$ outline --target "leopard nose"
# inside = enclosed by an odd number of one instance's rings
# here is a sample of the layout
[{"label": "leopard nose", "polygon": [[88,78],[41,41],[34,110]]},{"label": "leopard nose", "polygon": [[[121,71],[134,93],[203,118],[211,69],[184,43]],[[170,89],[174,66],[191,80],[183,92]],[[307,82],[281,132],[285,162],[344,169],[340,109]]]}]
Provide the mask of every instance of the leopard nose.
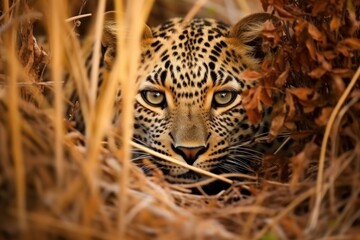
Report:
[{"label": "leopard nose", "polygon": [[173,150],[180,155],[181,155],[186,162],[187,164],[192,165],[194,165],[193,164],[201,154],[205,153],[208,148],[207,146],[188,147],[183,146],[179,146],[177,147],[173,147]]}]

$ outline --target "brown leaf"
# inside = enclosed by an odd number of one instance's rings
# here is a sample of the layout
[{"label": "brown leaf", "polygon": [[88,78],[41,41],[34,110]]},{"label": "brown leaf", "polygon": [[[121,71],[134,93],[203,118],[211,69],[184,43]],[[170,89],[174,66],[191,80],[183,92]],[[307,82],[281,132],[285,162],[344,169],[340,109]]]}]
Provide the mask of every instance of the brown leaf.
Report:
[{"label": "brown leaf", "polygon": [[259,123],[262,118],[260,111],[257,109],[253,109],[255,108],[247,109],[246,107],[246,111],[249,119],[252,124],[255,124]]},{"label": "brown leaf", "polygon": [[278,77],[275,82],[275,85],[280,88],[281,87],[284,85],[287,79],[289,74],[290,68],[291,67],[287,66],[285,71],[281,73]]},{"label": "brown leaf", "polygon": [[297,23],[294,27],[295,35],[298,37],[302,34],[307,25],[307,22],[305,20],[301,19],[297,19],[296,23]]},{"label": "brown leaf", "polygon": [[330,71],[332,69],[332,65],[327,61],[325,59],[323,55],[319,53],[317,53],[318,62],[322,64],[321,65],[325,70]]},{"label": "brown leaf", "polygon": [[335,48],[336,51],[340,53],[346,57],[349,57],[351,54],[351,49],[347,46],[343,44],[341,44],[339,43]]},{"label": "brown leaf", "polygon": [[305,43],[306,46],[309,52],[311,59],[316,60],[317,60],[316,55],[316,51],[314,43],[312,39],[307,39]]},{"label": "brown leaf", "polygon": [[331,72],[338,76],[342,77],[343,78],[349,78],[353,76],[354,75],[354,71],[352,69],[342,68],[335,68],[331,70]]},{"label": "brown leaf", "polygon": [[337,16],[333,16],[330,22],[330,30],[333,31],[337,31],[339,28],[341,24],[340,18]]},{"label": "brown leaf", "polygon": [[321,109],[321,113],[320,116],[315,119],[315,123],[319,126],[324,126],[326,125],[331,114],[333,110],[334,109],[330,107],[326,107]]},{"label": "brown leaf", "polygon": [[348,38],[344,40],[339,43],[340,44],[344,44],[348,46],[354,50],[360,50],[360,39],[354,38]]},{"label": "brown leaf", "polygon": [[261,96],[261,87],[251,88],[247,93],[244,93],[244,97],[243,104],[249,118],[250,122],[254,124],[258,123],[261,119],[262,118],[261,109],[260,94]]},{"label": "brown leaf", "polygon": [[323,51],[322,54],[324,55],[325,59],[329,60],[333,60],[334,59],[338,56],[337,55],[334,51],[330,50],[332,51],[328,50],[330,51]]},{"label": "brown leaf", "polygon": [[299,88],[287,89],[288,92],[295,96],[299,99],[303,101],[307,101],[312,99],[314,96],[314,91],[313,89],[302,87],[304,88]]},{"label": "brown leaf", "polygon": [[281,131],[283,127],[285,120],[285,114],[279,114],[273,118],[271,122],[270,135],[273,136],[277,136]]},{"label": "brown leaf", "polygon": [[261,89],[260,93],[259,100],[265,104],[265,105],[270,106],[272,104],[272,100],[268,93],[264,87],[259,88]]},{"label": "brown leaf", "polygon": [[293,95],[288,91],[286,91],[286,95],[285,99],[286,103],[286,111],[288,119],[290,120],[294,119],[294,118],[296,115],[296,110],[295,103],[293,97]]},{"label": "brown leaf", "polygon": [[316,27],[313,24],[309,23],[308,24],[308,32],[314,40],[315,40],[319,42],[325,42],[325,38],[326,39],[323,33]]},{"label": "brown leaf", "polygon": [[333,83],[335,84],[332,84],[333,91],[335,92],[337,96],[341,96],[343,92],[344,92],[346,87],[344,82],[343,80],[340,76],[336,75],[332,75]]},{"label": "brown leaf", "polygon": [[321,67],[318,67],[314,69],[309,73],[308,74],[310,77],[319,79],[320,78],[328,71],[322,67],[324,66],[319,66]]},{"label": "brown leaf", "polygon": [[242,72],[241,72],[239,77],[244,80],[249,81],[260,80],[258,79],[262,78],[262,74],[256,71],[250,70],[246,70]]}]

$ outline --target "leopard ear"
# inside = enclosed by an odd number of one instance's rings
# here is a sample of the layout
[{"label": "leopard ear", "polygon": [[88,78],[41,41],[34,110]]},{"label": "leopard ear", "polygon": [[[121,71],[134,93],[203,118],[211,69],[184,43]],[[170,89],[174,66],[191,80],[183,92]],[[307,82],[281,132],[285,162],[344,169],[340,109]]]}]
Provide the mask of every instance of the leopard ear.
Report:
[{"label": "leopard ear", "polygon": [[229,38],[235,38],[236,40],[244,45],[249,47],[248,49],[249,53],[257,59],[262,60],[267,54],[262,49],[262,38],[261,34],[264,26],[263,24],[268,20],[274,21],[275,23],[279,21],[279,19],[272,15],[267,13],[257,13],[248,16],[242,19],[232,27],[229,33]]},{"label": "leopard ear", "polygon": [[[104,58],[104,60],[106,64],[110,64],[113,60],[116,52],[116,44],[117,40],[116,40],[118,32],[116,20],[116,12],[114,11],[109,11],[105,13],[104,18],[104,30],[102,40],[102,44],[105,49],[106,47]],[[146,41],[144,40],[152,39],[153,37],[151,28],[145,24],[144,25],[143,33],[142,37],[142,40]],[[130,37],[126,30],[126,28],[124,31],[125,37]]]}]

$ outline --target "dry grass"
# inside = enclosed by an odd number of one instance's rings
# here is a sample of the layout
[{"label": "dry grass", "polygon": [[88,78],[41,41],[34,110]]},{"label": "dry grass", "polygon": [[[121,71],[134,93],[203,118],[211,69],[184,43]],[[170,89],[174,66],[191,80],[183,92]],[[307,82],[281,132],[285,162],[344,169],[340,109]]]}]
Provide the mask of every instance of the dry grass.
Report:
[{"label": "dry grass", "polygon": [[[177,185],[166,182],[160,171],[152,177],[145,176],[131,161],[132,109],[136,86],[131,79],[136,79],[142,23],[158,14],[157,7],[167,6],[167,1],[116,1],[112,4],[117,11],[117,19],[121,26],[127,26],[132,37],[128,39],[123,36],[118,39],[118,58],[100,101],[96,101],[98,66],[103,19],[100,17],[109,5],[109,1],[97,1],[92,32],[94,57],[92,61],[92,71],[88,78],[79,38],[74,34],[77,29],[69,12],[87,14],[78,10],[81,4],[69,4],[65,1],[36,1],[33,10],[27,8],[27,1],[3,0],[0,21],[0,225],[0,238],[7,239],[69,239],[257,239],[356,239],[360,234],[360,98],[357,67],[359,63],[359,39],[349,45],[354,49],[346,60],[352,75],[335,80],[339,87],[332,96],[332,103],[321,107],[320,112],[327,107],[331,109],[322,121],[318,115],[312,120],[325,122],[300,153],[287,161],[275,160],[263,172],[262,177],[234,174],[247,180],[242,182],[234,182],[231,188],[216,195],[192,195],[188,189],[205,183],[190,185]],[[243,1],[209,1],[183,2],[189,18],[195,15],[222,16],[229,23],[252,8]],[[69,122],[64,119],[64,98],[68,93],[62,87],[65,71],[74,81],[88,128],[84,136],[74,130]],[[124,101],[121,127],[113,128],[110,123],[111,109],[118,83],[123,87]],[[43,50],[33,38],[33,22],[36,18],[44,26],[46,43]],[[49,88],[54,94],[53,102],[48,101]],[[240,189],[247,189],[252,196],[243,196]],[[214,176],[226,181],[231,175]],[[273,7],[289,18],[280,6]],[[123,143],[120,149],[116,143],[120,137]],[[103,142],[104,136],[109,140],[107,144]],[[90,1],[87,5],[96,5]],[[284,179],[281,173],[287,173]]]}]

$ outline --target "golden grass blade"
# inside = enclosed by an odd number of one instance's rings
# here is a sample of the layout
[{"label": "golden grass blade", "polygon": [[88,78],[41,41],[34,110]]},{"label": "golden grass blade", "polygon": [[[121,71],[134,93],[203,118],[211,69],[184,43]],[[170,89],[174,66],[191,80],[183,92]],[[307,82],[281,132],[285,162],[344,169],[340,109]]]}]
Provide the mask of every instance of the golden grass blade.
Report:
[{"label": "golden grass blade", "polygon": [[92,193],[95,194],[96,190],[92,176],[96,175],[97,169],[99,165],[98,161],[98,157],[100,153],[101,141],[104,135],[105,127],[109,123],[101,124],[102,120],[99,124],[99,118],[98,116],[102,117],[102,112],[98,110],[98,105],[100,105],[100,109],[102,108],[109,109],[100,102],[96,103],[97,95],[97,85],[99,73],[100,50],[101,44],[101,40],[103,29],[105,5],[105,0],[101,0],[98,5],[97,12],[97,16],[95,24],[95,28],[94,45],[92,49],[93,53],[92,62],[92,66],[90,76],[90,81],[89,92],[86,92],[87,99],[89,99],[88,111],[88,115],[85,116],[87,125],[86,130],[86,140],[89,146],[89,151],[87,152],[88,158],[87,156],[88,161],[85,166],[85,173],[90,184]]},{"label": "golden grass blade", "polygon": [[88,14],[83,14],[71,17],[66,19],[66,22],[70,22],[84,18],[89,17],[93,16],[92,15],[91,13],[86,13]]},{"label": "golden grass blade", "polygon": [[64,131],[63,126],[63,114],[64,110],[63,93],[62,83],[63,71],[62,65],[63,59],[63,46],[62,41],[64,33],[63,28],[63,22],[65,10],[65,3],[60,5],[54,1],[50,1],[50,19],[48,27],[50,35],[50,44],[52,51],[51,63],[53,67],[51,73],[51,77],[54,82],[55,106],[54,124],[55,132],[55,161],[57,180],[59,185],[61,185],[64,177],[63,146]]},{"label": "golden grass blade", "polygon": [[[21,117],[19,111],[19,96],[17,84],[20,65],[16,57],[17,56],[16,49],[16,30],[17,24],[12,28],[5,35],[4,43],[8,46],[6,53],[7,53],[7,66],[9,78],[8,91],[9,112],[11,139],[11,150],[13,158],[15,171],[14,181],[16,188],[16,212],[20,229],[27,229],[26,194],[26,181],[24,159],[22,148],[22,140],[20,127],[21,125]],[[3,4],[6,13],[9,9],[9,2],[5,0]],[[7,17],[6,17],[9,22],[13,20]]]},{"label": "golden grass blade", "polygon": [[[117,53],[117,59],[114,68],[119,70],[117,71],[121,84],[123,97],[121,123],[123,131],[123,145],[120,158],[122,161],[123,170],[121,175],[120,184],[121,192],[118,199],[120,208],[119,211],[120,227],[120,239],[125,235],[126,223],[121,219],[125,219],[125,212],[127,204],[127,194],[126,190],[128,185],[129,171],[129,167],[131,156],[131,147],[128,141],[132,138],[133,130],[133,104],[136,92],[136,77],[140,54],[140,41],[142,36],[143,26],[148,16],[153,3],[153,1],[138,1],[127,1],[126,15],[123,15],[123,7],[120,1],[115,1],[116,12],[116,17],[118,26]],[[127,39],[121,32],[125,32],[120,28],[125,26],[126,22],[126,26],[129,30],[128,34],[132,37]]]},{"label": "golden grass blade", "polygon": [[99,74],[100,53],[102,34],[103,30],[104,20],[105,5],[106,1],[104,0],[100,0],[98,3],[95,27],[94,45],[92,51],[93,52],[90,77],[90,91],[89,95],[90,105],[90,126],[90,131],[87,131],[86,135],[90,138],[92,133],[91,130],[93,130],[92,126],[95,126],[95,121],[96,119],[95,114],[96,114],[95,110],[97,94],[97,90]]},{"label": "golden grass blade", "polygon": [[[3,8],[4,14],[0,17],[0,21],[4,19],[4,22],[8,22],[9,21],[9,17],[10,11],[11,10],[9,4],[9,0],[3,0]],[[16,5],[14,4],[13,3],[12,8]]]}]

